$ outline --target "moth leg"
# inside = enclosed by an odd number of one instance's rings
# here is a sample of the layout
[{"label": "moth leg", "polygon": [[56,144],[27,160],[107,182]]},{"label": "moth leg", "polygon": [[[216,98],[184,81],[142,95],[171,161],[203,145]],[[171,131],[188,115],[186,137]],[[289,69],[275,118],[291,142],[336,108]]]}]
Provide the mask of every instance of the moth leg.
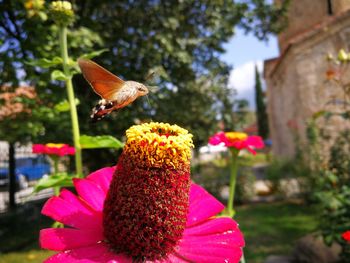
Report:
[{"label": "moth leg", "polygon": [[91,121],[94,122],[101,120],[103,118],[111,112],[112,112],[114,105],[115,104],[111,101],[108,101],[103,99],[99,101],[99,102],[92,110],[92,112],[90,116],[91,117]]}]

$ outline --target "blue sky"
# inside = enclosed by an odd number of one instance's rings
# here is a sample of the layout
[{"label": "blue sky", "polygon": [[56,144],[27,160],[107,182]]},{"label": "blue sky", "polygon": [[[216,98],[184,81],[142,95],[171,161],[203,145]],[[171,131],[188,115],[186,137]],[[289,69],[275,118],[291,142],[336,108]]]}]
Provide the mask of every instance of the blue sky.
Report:
[{"label": "blue sky", "polygon": [[278,48],[277,38],[272,36],[270,37],[268,42],[260,41],[251,34],[245,35],[243,31],[238,28],[235,36],[227,43],[224,46],[227,51],[222,57],[223,60],[233,67],[230,75],[229,86],[236,89],[238,94],[236,98],[243,98],[248,100],[251,108],[255,108],[254,97],[254,65],[258,64],[259,71],[263,71],[263,65],[262,61],[270,58],[277,57],[279,53]]}]

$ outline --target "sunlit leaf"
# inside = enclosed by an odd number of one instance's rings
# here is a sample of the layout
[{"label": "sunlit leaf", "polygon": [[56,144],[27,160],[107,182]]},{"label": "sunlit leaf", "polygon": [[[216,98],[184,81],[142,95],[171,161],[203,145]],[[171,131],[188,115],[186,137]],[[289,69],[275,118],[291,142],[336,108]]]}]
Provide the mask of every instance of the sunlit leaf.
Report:
[{"label": "sunlit leaf", "polygon": [[53,59],[47,59],[45,58],[37,60],[32,60],[25,62],[28,64],[34,66],[38,66],[43,68],[47,68],[58,65],[62,64],[62,58],[58,57],[54,57]]},{"label": "sunlit leaf", "polygon": [[122,142],[117,139],[113,137],[108,135],[100,136],[94,136],[82,135],[80,139],[80,143],[82,148],[85,149],[104,148],[114,148],[119,149],[117,148],[121,148],[125,145]]},{"label": "sunlit leaf", "polygon": [[[70,106],[68,101],[66,100],[64,100],[60,102],[54,106],[54,109],[59,112],[63,112],[68,111],[70,110]],[[75,105],[79,105],[80,102],[79,99],[75,98]]]},{"label": "sunlit leaf", "polygon": [[69,76],[65,75],[62,71],[58,70],[54,70],[51,74],[51,78],[54,80],[67,81],[65,80],[69,79]]},{"label": "sunlit leaf", "polygon": [[108,49],[101,49],[103,50],[94,51],[90,53],[82,55],[81,58],[88,59],[94,58],[94,57],[98,56],[103,53],[109,51]]},{"label": "sunlit leaf", "polygon": [[313,120],[314,119],[318,119],[320,117],[325,116],[327,112],[325,110],[321,110],[316,112],[312,115]]},{"label": "sunlit leaf", "polygon": [[72,180],[73,176],[66,173],[57,173],[59,174],[55,174],[45,177],[41,178],[35,186],[34,189],[33,193],[36,193],[45,189],[55,187],[71,187],[74,185],[73,184]]}]

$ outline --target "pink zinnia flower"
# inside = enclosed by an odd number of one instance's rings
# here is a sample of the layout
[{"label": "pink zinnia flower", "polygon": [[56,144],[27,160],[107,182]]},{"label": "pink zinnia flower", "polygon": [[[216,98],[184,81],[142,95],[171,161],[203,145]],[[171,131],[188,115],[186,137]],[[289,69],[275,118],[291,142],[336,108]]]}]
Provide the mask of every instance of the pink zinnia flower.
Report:
[{"label": "pink zinnia flower", "polygon": [[350,242],[350,230],[346,231],[342,234],[342,237],[345,241]]},{"label": "pink zinnia flower", "polygon": [[151,123],[131,127],[127,132],[127,141],[117,166],[101,169],[91,174],[85,179],[73,179],[78,197],[67,190],[62,190],[60,194],[49,199],[43,208],[42,213],[72,228],[43,229],[40,233],[40,244],[44,248],[61,252],[49,258],[46,262],[190,262],[239,262],[244,244],[243,237],[235,221],[227,217],[214,218],[225,208],[221,203],[199,186],[189,180],[189,168],[190,148],[192,144],[191,135],[185,130],[177,126],[160,123]]},{"label": "pink zinnia flower", "polygon": [[32,148],[32,152],[34,153],[41,154],[54,155],[58,156],[73,155],[75,154],[75,148],[70,146],[66,144],[59,144],[49,143],[44,145],[42,144],[33,144]]},{"label": "pink zinnia flower", "polygon": [[264,147],[264,143],[261,137],[259,136],[249,136],[245,133],[239,132],[219,132],[214,135],[215,136],[210,137],[209,142],[209,144],[214,145],[224,144],[226,147],[230,147],[235,148],[239,150],[246,149],[252,153],[252,154],[256,154],[255,150],[253,149],[260,149]]}]

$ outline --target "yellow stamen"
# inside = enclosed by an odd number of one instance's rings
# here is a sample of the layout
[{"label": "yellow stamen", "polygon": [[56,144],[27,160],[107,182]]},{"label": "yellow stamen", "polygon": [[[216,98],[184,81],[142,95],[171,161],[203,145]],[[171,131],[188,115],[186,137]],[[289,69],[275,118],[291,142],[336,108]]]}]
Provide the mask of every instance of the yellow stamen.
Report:
[{"label": "yellow stamen", "polygon": [[194,147],[192,141],[192,135],[186,130],[176,125],[172,125],[165,123],[152,122],[139,125],[134,125],[126,131],[127,141],[123,151],[131,158],[135,158],[140,166],[159,167],[165,165],[170,165],[175,168],[182,163],[188,164],[191,157],[191,148]]},{"label": "yellow stamen", "polygon": [[45,145],[48,147],[55,148],[60,148],[64,146],[64,144],[57,144],[53,143],[49,143]]},{"label": "yellow stamen", "polygon": [[231,140],[243,140],[247,139],[248,135],[246,133],[240,132],[226,132],[225,134],[228,139]]}]

